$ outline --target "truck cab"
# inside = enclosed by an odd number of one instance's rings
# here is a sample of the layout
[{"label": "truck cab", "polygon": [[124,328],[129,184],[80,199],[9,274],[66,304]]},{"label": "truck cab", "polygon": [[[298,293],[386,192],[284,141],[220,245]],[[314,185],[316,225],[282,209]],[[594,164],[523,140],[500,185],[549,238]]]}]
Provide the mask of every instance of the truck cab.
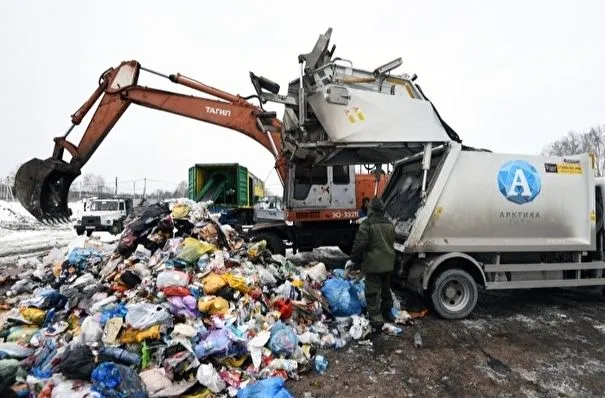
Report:
[{"label": "truck cab", "polygon": [[132,212],[133,206],[132,198],[111,198],[109,199],[95,199],[84,203],[84,211],[79,219],[77,219],[74,227],[78,235],[83,235],[85,232],[89,237],[95,231],[105,231],[110,233],[116,235],[122,232],[124,219]]}]

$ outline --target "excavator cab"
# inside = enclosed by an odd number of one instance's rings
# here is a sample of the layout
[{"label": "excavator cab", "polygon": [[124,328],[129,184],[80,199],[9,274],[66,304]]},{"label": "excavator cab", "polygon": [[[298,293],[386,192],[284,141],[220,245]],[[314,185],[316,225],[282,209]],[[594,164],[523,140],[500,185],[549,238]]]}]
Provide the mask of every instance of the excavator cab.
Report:
[{"label": "excavator cab", "polygon": [[23,164],[18,170],[15,177],[15,193],[20,203],[36,218],[40,221],[57,222],[66,222],[70,218],[71,212],[68,206],[68,195],[71,184],[81,173],[80,169],[64,161],[52,157],[44,160],[34,158]]}]

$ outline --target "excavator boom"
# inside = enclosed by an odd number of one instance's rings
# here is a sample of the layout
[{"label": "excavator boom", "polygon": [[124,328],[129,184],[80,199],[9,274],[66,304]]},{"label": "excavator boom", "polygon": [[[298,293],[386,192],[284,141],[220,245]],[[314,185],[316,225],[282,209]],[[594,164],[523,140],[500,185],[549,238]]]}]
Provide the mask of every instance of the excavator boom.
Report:
[{"label": "excavator boom", "polygon": [[[64,135],[54,139],[55,144],[53,154],[50,158],[43,160],[35,158],[23,164],[16,173],[15,189],[18,200],[33,216],[42,221],[62,221],[69,218],[68,195],[71,184],[81,173],[81,169],[88,161],[131,103],[183,116],[224,127],[240,132],[257,141],[273,154],[276,160],[275,166],[281,181],[284,182],[287,174],[287,163],[282,153],[281,132],[281,123],[273,112],[266,112],[261,108],[251,103],[245,98],[225,92],[178,74],[167,76],[142,67],[137,61],[127,61],[104,72],[99,81],[99,86],[88,100],[72,116],[72,125]],[[218,98],[214,99],[181,94],[137,85],[141,69],[167,78],[173,82]],[[66,139],[74,127],[79,124],[100,98],[99,104],[78,145],[72,143]],[[72,157],[68,163],[63,158],[65,149]]]}]

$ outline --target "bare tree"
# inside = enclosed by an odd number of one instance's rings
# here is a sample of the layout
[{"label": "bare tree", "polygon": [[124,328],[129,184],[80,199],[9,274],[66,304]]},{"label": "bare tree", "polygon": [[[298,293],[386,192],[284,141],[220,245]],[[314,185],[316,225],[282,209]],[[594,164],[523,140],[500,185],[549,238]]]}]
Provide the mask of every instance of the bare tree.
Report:
[{"label": "bare tree", "polygon": [[105,193],[107,189],[106,184],[104,177],[99,175],[95,175],[94,178],[94,189],[97,193],[99,195]]},{"label": "bare tree", "polygon": [[178,198],[179,197],[185,197],[187,194],[188,186],[187,182],[183,180],[177,186],[174,192],[173,196]]},{"label": "bare tree", "polygon": [[584,153],[593,153],[597,159],[597,176],[602,176],[605,168],[605,126],[594,126],[587,131],[582,133],[574,132],[570,132],[565,136],[547,145],[542,152],[543,155],[562,156],[574,155]]}]

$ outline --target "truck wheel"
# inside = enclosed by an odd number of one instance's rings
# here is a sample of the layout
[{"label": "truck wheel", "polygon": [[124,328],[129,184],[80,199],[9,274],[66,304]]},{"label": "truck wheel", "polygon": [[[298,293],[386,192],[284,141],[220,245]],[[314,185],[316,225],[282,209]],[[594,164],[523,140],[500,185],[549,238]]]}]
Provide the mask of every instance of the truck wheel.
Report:
[{"label": "truck wheel", "polygon": [[254,242],[265,240],[267,245],[267,249],[273,254],[280,254],[285,256],[285,246],[281,238],[275,234],[271,233],[263,233],[253,237],[252,240]]},{"label": "truck wheel", "polygon": [[82,229],[76,229],[76,232],[78,236],[80,236],[84,234],[84,230]]},{"label": "truck wheel", "polygon": [[93,232],[93,230],[86,230],[86,236],[88,236],[88,237],[92,236]]},{"label": "truck wheel", "polygon": [[462,319],[467,317],[475,308],[478,298],[478,290],[475,281],[471,275],[465,271],[460,269],[451,269],[445,271],[437,276],[433,283],[431,293],[431,302],[435,310],[442,318],[449,319]]}]

